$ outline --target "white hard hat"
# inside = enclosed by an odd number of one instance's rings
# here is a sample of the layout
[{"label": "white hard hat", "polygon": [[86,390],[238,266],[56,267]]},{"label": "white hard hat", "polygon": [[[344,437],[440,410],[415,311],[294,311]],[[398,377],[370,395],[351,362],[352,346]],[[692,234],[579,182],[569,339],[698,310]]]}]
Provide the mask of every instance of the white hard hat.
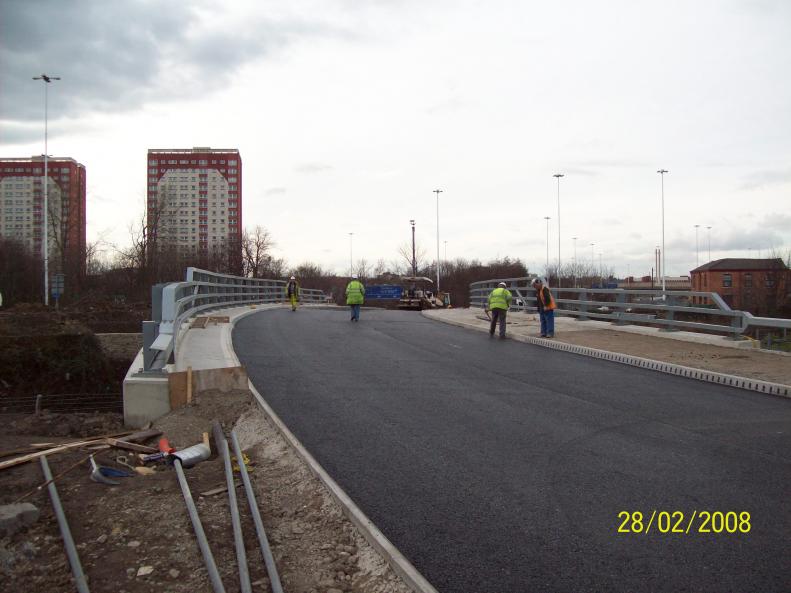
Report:
[{"label": "white hard hat", "polygon": [[503,287],[507,287],[507,284],[504,282],[500,282],[498,286]]},{"label": "white hard hat", "polygon": [[295,280],[295,276],[292,275],[290,278],[290,280]]},{"label": "white hard hat", "polygon": [[356,274],[352,274],[352,279],[358,279],[358,275]]},{"label": "white hard hat", "polygon": [[532,284],[534,285],[542,283],[542,282],[541,278],[537,277],[532,280]]}]

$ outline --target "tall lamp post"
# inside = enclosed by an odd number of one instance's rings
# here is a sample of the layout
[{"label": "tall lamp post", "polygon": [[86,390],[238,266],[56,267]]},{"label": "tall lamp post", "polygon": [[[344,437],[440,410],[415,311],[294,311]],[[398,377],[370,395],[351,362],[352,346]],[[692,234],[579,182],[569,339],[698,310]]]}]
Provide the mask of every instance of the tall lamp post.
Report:
[{"label": "tall lamp post", "polygon": [[33,77],[33,80],[42,80],[44,83],[44,138],[45,142],[44,161],[43,196],[43,237],[42,237],[44,273],[44,303],[47,307],[49,303],[48,259],[49,258],[48,239],[48,85],[54,80],[60,80],[60,77],[50,76],[42,74],[37,77]]},{"label": "tall lamp post", "polygon": [[432,191],[436,194],[437,200],[437,259],[436,278],[437,282],[436,287],[436,293],[438,293],[440,289],[440,246],[439,223],[439,194],[444,192],[440,189],[436,189]]},{"label": "tall lamp post", "polygon": [[710,263],[711,259],[711,248],[710,231],[712,227],[713,226],[706,226],[707,230],[708,248],[708,260]]},{"label": "tall lamp post", "polygon": [[413,277],[417,276],[416,275],[416,261],[415,240],[415,219],[410,220],[412,232],[412,265]]},{"label": "tall lamp post", "polygon": [[557,173],[553,175],[557,180],[557,206],[558,214],[557,218],[558,236],[558,288],[562,287],[561,286],[561,238],[560,215],[560,179],[565,176],[563,174]]},{"label": "tall lamp post", "polygon": [[694,226],[695,230],[696,242],[696,267],[699,267],[699,229],[700,225],[699,224],[695,224]]},{"label": "tall lamp post", "polygon": [[447,262],[447,245],[448,241],[446,240],[443,241],[444,245],[444,248],[443,261]]},{"label": "tall lamp post", "polygon": [[577,265],[577,251],[576,246],[578,237],[572,237],[573,241],[573,268],[574,288],[577,288],[577,281],[576,277]]},{"label": "tall lamp post", "polygon": [[349,232],[350,257],[350,278],[353,274],[353,249],[352,245],[353,239],[353,234],[355,233]]},{"label": "tall lamp post", "polygon": [[604,273],[602,262],[602,252],[599,252],[599,264],[600,284],[600,288],[604,288],[603,281],[603,271]]},{"label": "tall lamp post", "polygon": [[549,276],[549,222],[552,218],[548,216],[543,217],[546,221],[546,268],[547,276]]},{"label": "tall lamp post", "polygon": [[664,175],[670,171],[663,169],[657,170],[661,178],[661,214],[662,218],[661,225],[661,254],[662,282],[663,300],[666,300],[666,266],[665,243],[665,225],[664,202]]}]

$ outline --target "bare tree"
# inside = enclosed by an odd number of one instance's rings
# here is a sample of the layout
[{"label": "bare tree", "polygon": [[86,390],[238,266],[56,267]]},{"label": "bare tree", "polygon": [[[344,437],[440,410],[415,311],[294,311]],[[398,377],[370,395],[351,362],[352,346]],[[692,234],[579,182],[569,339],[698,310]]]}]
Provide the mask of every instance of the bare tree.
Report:
[{"label": "bare tree", "polygon": [[373,276],[378,278],[384,275],[388,272],[387,265],[383,258],[379,258],[376,263],[373,269]]},{"label": "bare tree", "polygon": [[275,244],[268,231],[261,226],[257,225],[252,231],[245,229],[242,238],[242,269],[243,275],[256,278],[261,278],[266,277],[265,271],[271,272],[271,264],[273,260],[270,251]]},{"label": "bare tree", "polygon": [[295,276],[302,282],[303,286],[306,286],[305,281],[320,279],[331,275],[318,264],[311,262],[303,262],[296,267],[290,270],[290,274]]},{"label": "bare tree", "polygon": [[123,247],[113,246],[117,255],[117,264],[123,267],[130,268],[144,272],[147,268],[149,250],[148,237],[149,237],[145,216],[142,220],[129,224],[128,229],[130,241],[128,245]]},{"label": "bare tree", "polygon": [[105,242],[101,239],[86,244],[85,257],[86,273],[89,275],[96,275],[100,274],[108,269],[108,263],[103,256]]},{"label": "bare tree", "polygon": [[33,254],[25,243],[13,239],[0,237],[0,289],[2,293],[4,306],[9,306],[17,302],[40,302],[43,286],[43,260],[39,254]]},{"label": "bare tree", "polygon": [[398,248],[398,254],[406,264],[409,270],[408,274],[412,276],[413,270],[420,270],[425,265],[424,261],[426,258],[426,249],[417,242],[415,245],[414,261],[411,243],[403,243]]},{"label": "bare tree", "polygon": [[367,279],[370,274],[370,266],[365,258],[360,258],[362,259],[358,259],[354,267],[354,271],[360,279]]}]

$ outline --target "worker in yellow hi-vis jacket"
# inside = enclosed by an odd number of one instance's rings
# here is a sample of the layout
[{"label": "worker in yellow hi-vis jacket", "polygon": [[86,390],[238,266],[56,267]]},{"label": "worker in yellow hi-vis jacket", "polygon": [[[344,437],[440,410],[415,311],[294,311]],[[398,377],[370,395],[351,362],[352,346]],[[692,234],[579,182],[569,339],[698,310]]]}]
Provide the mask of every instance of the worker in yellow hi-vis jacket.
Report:
[{"label": "worker in yellow hi-vis jacket", "polygon": [[493,336],[498,320],[500,324],[499,337],[503,340],[506,336],[506,315],[511,303],[512,296],[505,282],[500,282],[498,286],[489,294],[487,305],[487,309],[491,311],[491,321],[489,335]]},{"label": "worker in yellow hi-vis jacket", "polygon": [[355,322],[359,321],[360,313],[360,308],[364,301],[365,291],[365,287],[358,279],[357,275],[353,274],[351,279],[346,288],[346,302],[351,308],[351,321]]},{"label": "worker in yellow hi-vis jacket", "polygon": [[289,281],[286,286],[286,293],[289,299],[290,303],[292,307],[292,311],[296,311],[297,307],[297,303],[299,299],[299,292],[300,288],[295,276],[292,275]]}]

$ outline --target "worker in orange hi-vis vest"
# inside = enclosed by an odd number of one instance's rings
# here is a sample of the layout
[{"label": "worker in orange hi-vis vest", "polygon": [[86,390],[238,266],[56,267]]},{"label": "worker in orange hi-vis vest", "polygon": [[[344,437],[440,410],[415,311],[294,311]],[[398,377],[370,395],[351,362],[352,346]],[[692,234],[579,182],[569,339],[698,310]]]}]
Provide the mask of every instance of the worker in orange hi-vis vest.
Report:
[{"label": "worker in orange hi-vis vest", "polygon": [[556,304],[553,296],[548,286],[546,286],[540,278],[536,278],[531,282],[536,291],[538,312],[539,311],[541,329],[540,336],[547,338],[554,338],[554,313],[556,308]]}]

